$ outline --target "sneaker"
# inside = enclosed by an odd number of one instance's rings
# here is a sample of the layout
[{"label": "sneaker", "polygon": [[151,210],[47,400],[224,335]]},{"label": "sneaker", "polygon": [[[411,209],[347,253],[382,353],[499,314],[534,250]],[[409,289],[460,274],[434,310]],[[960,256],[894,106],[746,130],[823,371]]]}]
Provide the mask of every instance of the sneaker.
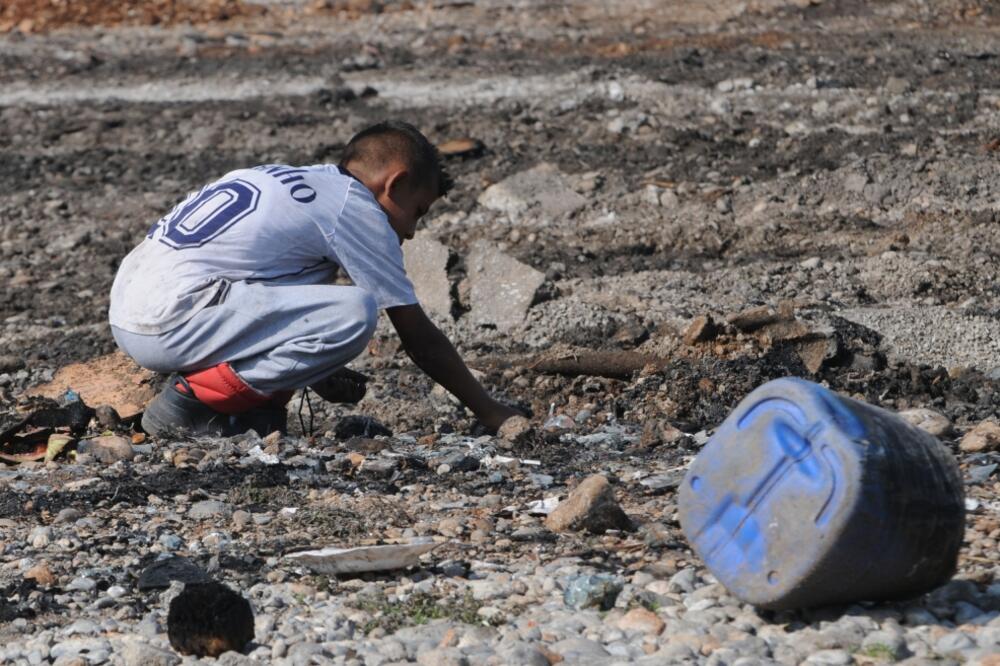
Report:
[{"label": "sneaker", "polygon": [[243,413],[232,415],[217,412],[194,396],[185,379],[177,374],[170,378],[166,386],[147,407],[141,421],[143,430],[148,434],[159,437],[174,433],[180,434],[230,436],[242,434],[252,429],[262,436],[277,430],[284,433],[287,429],[287,412],[284,402],[272,401]]}]

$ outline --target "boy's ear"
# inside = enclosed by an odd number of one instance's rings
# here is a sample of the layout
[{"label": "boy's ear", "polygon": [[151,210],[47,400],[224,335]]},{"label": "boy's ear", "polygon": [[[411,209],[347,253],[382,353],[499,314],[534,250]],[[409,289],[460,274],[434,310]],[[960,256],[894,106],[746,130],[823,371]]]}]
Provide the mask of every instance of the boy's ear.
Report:
[{"label": "boy's ear", "polygon": [[383,188],[385,193],[389,195],[398,194],[399,190],[409,182],[409,175],[408,170],[404,167],[400,166],[392,169],[388,172]]}]

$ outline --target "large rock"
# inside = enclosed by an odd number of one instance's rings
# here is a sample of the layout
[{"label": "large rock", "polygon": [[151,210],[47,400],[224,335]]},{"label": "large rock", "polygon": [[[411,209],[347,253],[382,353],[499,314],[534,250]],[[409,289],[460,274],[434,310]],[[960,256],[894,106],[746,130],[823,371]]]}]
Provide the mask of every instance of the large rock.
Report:
[{"label": "large rock", "polygon": [[899,412],[900,418],[914,426],[923,430],[936,437],[946,437],[952,434],[953,430],[951,421],[944,415],[934,410],[925,408],[915,408]]},{"label": "large rock", "polygon": [[963,436],[959,445],[961,450],[968,453],[991,451],[1000,448],[1000,424],[994,421],[983,421]]},{"label": "large rock", "polygon": [[516,220],[528,211],[545,218],[551,218],[577,211],[588,202],[585,198],[569,187],[562,175],[554,165],[542,163],[529,170],[514,175],[487,188],[479,198],[479,203],[485,207],[505,213]]},{"label": "large rock", "polygon": [[617,598],[623,589],[623,582],[616,577],[604,574],[596,574],[594,575],[580,575],[574,576],[566,581],[564,592],[564,603],[568,606],[577,610],[594,607],[603,610],[609,610],[614,607]]},{"label": "large rock", "polygon": [[228,516],[230,512],[230,507],[225,503],[218,500],[209,499],[193,503],[188,512],[188,517],[197,520],[202,520]]},{"label": "large rock", "polygon": [[110,465],[120,461],[132,460],[136,455],[128,438],[118,435],[105,435],[94,438],[80,441],[77,448],[78,453],[91,455],[99,461],[105,464]]},{"label": "large rock", "polygon": [[136,637],[130,637],[123,642],[119,653],[125,666],[174,666],[181,662],[181,658],[171,652],[159,648],[144,642]]},{"label": "large rock", "polygon": [[685,344],[689,345],[714,339],[718,332],[718,327],[710,315],[703,314],[694,318],[684,331],[683,337]]},{"label": "large rock", "polygon": [[545,279],[544,274],[493,248],[488,243],[476,243],[467,260],[471,303],[472,307],[470,315],[474,323],[496,326],[497,330],[506,331],[518,326],[524,319]]},{"label": "large rock", "polygon": [[447,247],[426,234],[419,234],[405,244],[404,262],[406,271],[414,286],[417,296],[425,310],[435,315],[450,318],[452,309],[451,284],[448,278],[447,268],[451,252]]},{"label": "large rock", "polygon": [[659,635],[664,631],[665,625],[664,621],[655,613],[645,608],[637,607],[627,612],[618,622],[618,627],[624,631],[629,632],[640,632],[653,635]]},{"label": "large rock", "polygon": [[41,586],[46,587],[51,587],[58,581],[46,563],[41,562],[24,573],[24,578],[34,580]]},{"label": "large rock", "polygon": [[618,504],[607,478],[601,475],[593,475],[581,482],[571,493],[567,499],[560,503],[546,519],[545,524],[552,531],[573,531],[586,530],[595,534],[601,534],[611,529],[624,530],[634,530],[634,525]]},{"label": "large rock", "polygon": [[155,374],[139,367],[131,359],[120,351],[82,363],[72,364],[59,369],[51,382],[31,389],[28,394],[58,399],[70,389],[77,393],[86,404],[91,406],[110,405],[123,418],[128,418],[142,411],[155,394],[154,386]]},{"label": "large rock", "polygon": [[528,439],[533,431],[533,427],[530,421],[524,416],[514,416],[505,420],[498,429],[497,436],[504,440],[513,443],[522,443]]},{"label": "large rock", "polygon": [[832,336],[826,336],[821,333],[816,333],[795,341],[793,345],[803,364],[810,373],[816,374],[827,361],[835,357],[839,349],[836,338]]}]

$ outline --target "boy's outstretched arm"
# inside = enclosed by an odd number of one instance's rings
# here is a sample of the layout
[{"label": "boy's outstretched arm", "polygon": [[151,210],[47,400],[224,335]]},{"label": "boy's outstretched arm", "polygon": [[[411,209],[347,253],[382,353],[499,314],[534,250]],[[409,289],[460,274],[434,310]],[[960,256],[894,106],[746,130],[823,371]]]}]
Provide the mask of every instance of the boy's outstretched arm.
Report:
[{"label": "boy's outstretched arm", "polygon": [[417,366],[433,379],[454,395],[468,408],[472,411],[484,426],[495,432],[507,418],[521,415],[518,411],[495,400],[473,376],[450,341],[427,316],[419,304],[385,309],[401,340],[404,349]]}]

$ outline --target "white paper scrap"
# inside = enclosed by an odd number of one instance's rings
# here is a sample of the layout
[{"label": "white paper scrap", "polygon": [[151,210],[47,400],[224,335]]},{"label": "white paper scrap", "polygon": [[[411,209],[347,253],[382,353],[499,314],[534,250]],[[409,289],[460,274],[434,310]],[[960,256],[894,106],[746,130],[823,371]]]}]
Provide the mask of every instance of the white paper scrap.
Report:
[{"label": "white paper scrap", "polygon": [[444,542],[422,541],[416,541],[404,544],[393,544],[347,548],[330,547],[317,550],[299,552],[286,555],[285,559],[304,566],[318,573],[330,575],[404,569],[418,564],[420,556],[431,551],[440,546]]}]

